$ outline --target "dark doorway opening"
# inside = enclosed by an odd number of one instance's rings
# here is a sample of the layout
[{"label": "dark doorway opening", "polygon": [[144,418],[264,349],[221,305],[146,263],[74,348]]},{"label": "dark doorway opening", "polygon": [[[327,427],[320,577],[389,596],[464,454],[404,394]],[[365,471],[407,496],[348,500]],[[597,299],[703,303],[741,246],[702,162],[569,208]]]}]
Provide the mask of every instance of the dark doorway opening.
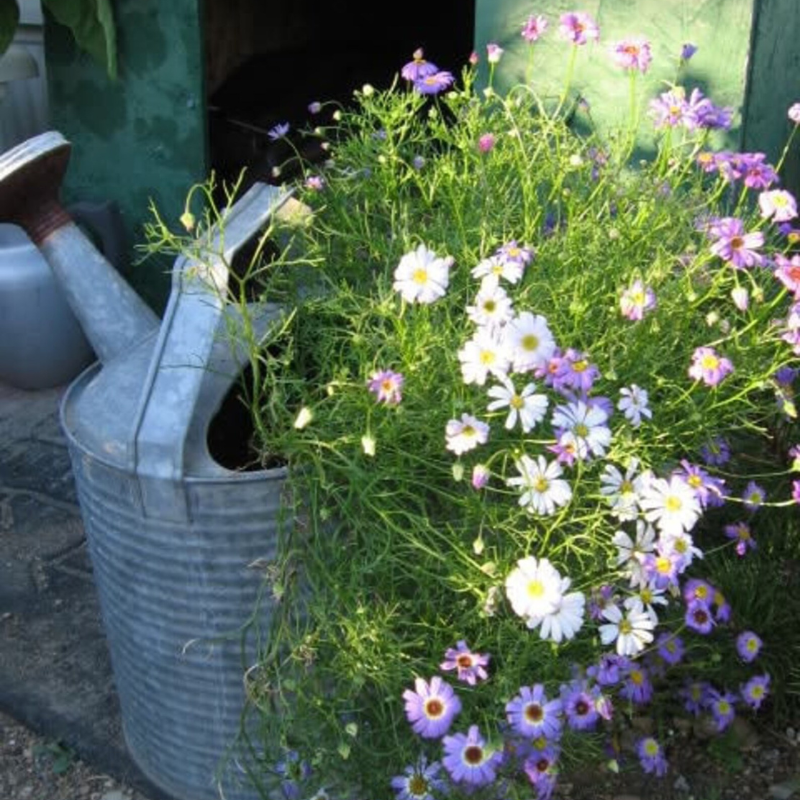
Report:
[{"label": "dark doorway opening", "polygon": [[474,0],[439,0],[419,8],[384,4],[377,0],[270,0],[205,0],[206,79],[209,116],[209,165],[220,179],[232,181],[246,168],[247,183],[257,180],[277,184],[287,177],[273,172],[285,160],[285,142],[274,143],[268,133],[279,124],[288,123],[293,131],[327,121],[314,119],[308,112],[309,103],[334,101],[348,106],[354,91],[366,83],[386,89],[417,48],[422,48],[426,59],[458,75],[474,47]]}]

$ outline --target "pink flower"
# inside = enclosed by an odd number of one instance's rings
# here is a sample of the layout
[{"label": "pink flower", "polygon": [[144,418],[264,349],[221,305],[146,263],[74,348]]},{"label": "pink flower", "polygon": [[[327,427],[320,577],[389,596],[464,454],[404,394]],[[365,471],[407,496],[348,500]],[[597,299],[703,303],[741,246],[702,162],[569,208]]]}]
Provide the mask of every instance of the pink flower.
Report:
[{"label": "pink flower", "polygon": [[599,29],[593,18],[587,13],[578,11],[561,15],[559,30],[562,37],[576,45],[585,45],[589,40],[596,41],[599,39]]},{"label": "pink flower", "polygon": [[548,25],[546,18],[541,15],[530,15],[527,20],[522,29],[521,35],[527,42],[532,43],[536,41],[542,36]]},{"label": "pink flower", "polygon": [[770,190],[759,193],[758,201],[762,218],[767,219],[772,218],[774,222],[786,222],[798,216],[795,197],[789,192],[784,190]]},{"label": "pink flower", "polygon": [[473,468],[471,482],[473,488],[479,490],[483,488],[488,484],[490,477],[490,473],[487,467],[483,464],[476,464]]},{"label": "pink flower", "polygon": [[733,371],[733,366],[730,360],[718,355],[712,347],[699,347],[693,352],[692,363],[688,371],[690,377],[696,380],[704,382],[707,386],[716,386],[729,374]]},{"label": "pink flower", "polygon": [[800,124],[800,103],[794,103],[789,107],[788,112],[788,119],[796,124]]},{"label": "pink flower", "polygon": [[381,370],[373,373],[370,379],[367,383],[368,389],[376,395],[377,402],[382,402],[386,404],[399,404],[403,398],[401,392],[404,381],[404,377],[402,374],[388,370]]},{"label": "pink flower", "polygon": [[647,71],[652,60],[652,56],[650,43],[646,40],[640,39],[633,39],[629,40],[624,40],[614,45],[611,52],[612,57],[615,63],[622,68],[628,70],[637,70],[643,74]]},{"label": "pink flower", "polygon": [[792,498],[796,504],[800,504],[800,480],[794,480],[792,483]]},{"label": "pink flower", "polygon": [[635,280],[623,293],[620,299],[620,308],[622,315],[632,321],[640,321],[646,312],[656,308],[656,298],[655,294],[651,288],[644,286],[640,280]]},{"label": "pink flower", "polygon": [[487,46],[487,60],[489,64],[497,64],[500,60],[504,52],[503,48],[495,43],[489,43]]},{"label": "pink flower", "polygon": [[800,297],[800,255],[793,255],[790,260],[781,254],[776,254],[775,257],[776,268],[774,274],[796,297]]},{"label": "pink flower", "polygon": [[496,140],[494,135],[490,133],[485,133],[479,137],[478,144],[478,148],[482,153],[486,153],[490,151],[494,146]]}]

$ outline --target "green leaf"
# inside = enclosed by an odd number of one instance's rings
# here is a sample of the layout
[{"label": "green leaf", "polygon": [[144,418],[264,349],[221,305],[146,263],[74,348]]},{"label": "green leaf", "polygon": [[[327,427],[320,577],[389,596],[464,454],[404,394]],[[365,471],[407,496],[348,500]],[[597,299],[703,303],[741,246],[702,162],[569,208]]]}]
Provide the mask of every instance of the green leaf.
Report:
[{"label": "green leaf", "polygon": [[18,25],[20,13],[16,0],[0,0],[0,56],[4,53],[12,41]]},{"label": "green leaf", "polygon": [[117,60],[116,35],[111,0],[42,0],[43,4],[57,21],[70,29],[79,47],[87,52],[104,67],[110,78],[117,79]]}]

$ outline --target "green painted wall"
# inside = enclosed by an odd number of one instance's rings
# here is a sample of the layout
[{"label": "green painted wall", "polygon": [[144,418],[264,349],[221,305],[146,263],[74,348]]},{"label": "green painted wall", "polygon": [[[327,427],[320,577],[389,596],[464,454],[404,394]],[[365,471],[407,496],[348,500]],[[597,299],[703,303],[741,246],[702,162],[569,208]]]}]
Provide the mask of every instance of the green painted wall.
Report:
[{"label": "green painted wall", "polygon": [[[496,41],[506,51],[497,69],[495,80],[499,90],[524,79],[530,46],[519,34],[529,14],[543,14],[550,24],[543,38],[534,44],[533,85],[540,95],[557,97],[564,86],[571,46],[558,36],[559,16],[565,12],[580,10],[590,13],[600,26],[600,41],[579,48],[573,89],[588,99],[594,124],[605,133],[629,119],[629,81],[611,59],[608,48],[623,38],[642,37],[650,40],[654,58],[648,74],[637,78],[642,105],[676,80],[679,53],[684,42],[694,43],[699,49],[680,74],[680,83],[690,89],[697,86],[716,104],[738,109],[729,135],[717,135],[716,145],[766,151],[774,164],[779,156],[789,130],[786,109],[800,97],[800,3],[796,0],[581,0],[476,0],[476,47],[485,68],[485,45]],[[643,154],[652,148],[652,129],[644,124],[639,142]],[[795,160],[787,171],[787,182],[797,169]],[[578,125],[587,121],[585,115],[577,116]]]},{"label": "green painted wall", "polygon": [[[142,224],[149,219],[148,205],[151,199],[166,216],[178,219],[188,187],[205,176],[207,163],[206,112],[203,70],[202,0],[115,0],[119,58],[119,78],[112,82],[90,57],[76,50],[70,32],[50,19],[46,20],[45,37],[52,128],[60,131],[74,145],[63,195],[64,201],[113,199],[119,204],[125,219],[133,261],[135,244],[143,242]],[[168,263],[154,261],[128,269],[126,277],[153,307],[160,311],[169,291]]]}]

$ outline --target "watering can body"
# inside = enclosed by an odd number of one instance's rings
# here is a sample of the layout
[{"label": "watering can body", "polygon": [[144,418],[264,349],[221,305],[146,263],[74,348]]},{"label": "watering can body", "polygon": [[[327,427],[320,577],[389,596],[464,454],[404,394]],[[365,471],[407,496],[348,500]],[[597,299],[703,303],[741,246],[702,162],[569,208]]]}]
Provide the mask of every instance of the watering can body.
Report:
[{"label": "watering can body", "polygon": [[[229,266],[236,250],[259,233],[289,196],[278,188],[257,183],[226,212],[224,248],[217,232],[218,253],[202,263],[179,257],[174,267],[172,290],[163,320],[159,321],[50,196],[44,215],[8,199],[10,188],[63,175],[70,146],[57,132],[47,132],[0,156],[0,216],[24,226],[51,266],[99,359],[71,384],[61,405],[61,425],[67,439],[121,708],[125,738],[135,762],[152,781],[179,800],[245,800],[259,798],[239,766],[246,756],[231,749],[239,732],[244,704],[244,672],[257,656],[246,626],[252,614],[261,628],[268,627],[272,609],[269,602],[258,603],[264,575],[251,565],[274,558],[286,470],[233,471],[215,462],[206,445],[208,426],[247,360],[230,336],[237,317],[225,302]],[[256,308],[256,327],[263,331],[280,316],[279,308],[266,304]]]}]

